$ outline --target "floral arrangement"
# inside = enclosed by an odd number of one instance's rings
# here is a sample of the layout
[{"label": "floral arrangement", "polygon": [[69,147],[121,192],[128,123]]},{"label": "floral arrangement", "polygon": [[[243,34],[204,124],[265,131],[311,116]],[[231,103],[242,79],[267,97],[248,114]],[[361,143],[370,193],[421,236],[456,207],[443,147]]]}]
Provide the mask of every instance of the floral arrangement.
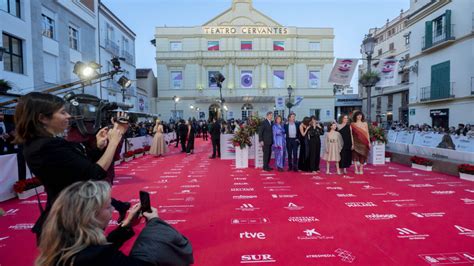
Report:
[{"label": "floral arrangement", "polygon": [[415,164],[426,166],[432,166],[433,164],[433,162],[432,161],[422,157],[414,156],[410,158],[410,161]]},{"label": "floral arrangement", "polygon": [[150,148],[152,148],[148,145],[147,145],[143,147],[143,150],[146,151],[150,151]]},{"label": "floral arrangement", "polygon": [[13,188],[16,193],[21,193],[33,188],[38,187],[42,185],[41,181],[36,177],[34,177],[30,179],[21,180],[17,181],[14,185]]},{"label": "floral arrangement", "polygon": [[469,174],[470,175],[474,175],[474,165],[468,164],[462,164],[458,166],[458,171],[461,173]]},{"label": "floral arrangement", "polygon": [[261,119],[257,116],[251,116],[248,120],[247,126],[247,130],[249,135],[252,136],[256,134],[261,123]]},{"label": "floral arrangement", "polygon": [[378,127],[370,125],[369,126],[369,130],[370,138],[371,142],[376,142],[387,143],[387,140],[385,132],[383,128]]},{"label": "floral arrangement", "polygon": [[134,156],[135,154],[135,152],[133,151],[127,151],[124,155],[125,158],[129,158]]},{"label": "floral arrangement", "polygon": [[392,153],[390,152],[385,152],[385,158],[391,158],[392,157]]},{"label": "floral arrangement", "polygon": [[143,148],[139,148],[135,150],[134,153],[135,154],[140,154],[144,153],[144,149]]},{"label": "floral arrangement", "polygon": [[248,147],[246,146],[251,147],[252,145],[251,136],[249,132],[249,126],[241,126],[237,132],[235,133],[233,139],[232,137],[232,142],[234,147],[241,147],[242,149]]}]

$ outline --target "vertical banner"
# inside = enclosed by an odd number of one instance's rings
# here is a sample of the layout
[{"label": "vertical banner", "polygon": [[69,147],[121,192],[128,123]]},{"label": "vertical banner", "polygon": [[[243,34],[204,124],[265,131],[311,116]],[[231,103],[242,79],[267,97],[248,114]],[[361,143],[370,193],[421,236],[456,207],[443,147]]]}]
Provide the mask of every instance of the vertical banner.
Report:
[{"label": "vertical banner", "polygon": [[285,109],[285,102],[284,97],[280,96],[276,96],[278,97],[275,97],[275,106],[277,110],[284,109]]},{"label": "vertical banner", "polygon": [[294,107],[296,107],[300,106],[300,105],[304,98],[303,96],[295,96]]},{"label": "vertical banner", "polygon": [[219,47],[220,49],[219,45],[219,41],[208,41],[208,51],[218,51],[220,50]]},{"label": "vertical banner", "polygon": [[181,89],[182,85],[182,79],[183,81],[182,72],[180,71],[172,71],[171,74],[172,85],[173,89]]},{"label": "vertical banner", "polygon": [[241,41],[241,50],[243,51],[248,50],[252,50],[252,41]]},{"label": "vertical banner", "polygon": [[285,86],[285,72],[282,70],[274,70],[273,73],[273,84],[274,88],[284,88]]},{"label": "vertical banner", "polygon": [[309,71],[309,84],[310,88],[319,88],[320,86],[320,71]]},{"label": "vertical banner", "polygon": [[273,50],[276,51],[283,51],[285,50],[284,41],[274,41],[273,44]]},{"label": "vertical banner", "polygon": [[351,80],[355,71],[358,61],[358,59],[337,59],[337,60],[331,72],[331,74],[329,78],[329,82],[342,85],[350,85]]},{"label": "vertical banner", "polygon": [[253,84],[253,78],[252,71],[241,71],[241,87],[244,88],[252,88]]},{"label": "vertical banner", "polygon": [[209,88],[218,88],[216,82],[212,82],[211,78],[214,77],[215,74],[219,73],[219,71],[209,71],[208,74],[208,78]]},{"label": "vertical banner", "polygon": [[381,87],[393,86],[397,85],[397,81],[398,65],[398,60],[394,59],[382,59],[379,64],[377,70],[378,71],[380,76],[380,80],[377,84],[376,86]]}]

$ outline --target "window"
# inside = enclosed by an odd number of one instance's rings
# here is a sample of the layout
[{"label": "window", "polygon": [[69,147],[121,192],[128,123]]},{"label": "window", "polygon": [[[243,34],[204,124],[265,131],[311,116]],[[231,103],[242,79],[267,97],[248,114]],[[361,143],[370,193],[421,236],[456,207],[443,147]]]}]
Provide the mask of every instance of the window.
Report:
[{"label": "window", "polygon": [[129,43],[128,39],[127,39],[124,37],[122,37],[122,51],[128,53],[129,49]]},{"label": "window", "polygon": [[320,42],[310,42],[309,45],[309,50],[312,51],[320,51]]},{"label": "window", "polygon": [[320,121],[320,113],[321,109],[310,109],[309,116],[313,116],[314,115],[318,121],[319,119]]},{"label": "window", "polygon": [[170,51],[182,51],[182,42],[180,41],[171,41],[170,44]]},{"label": "window", "polygon": [[378,56],[382,55],[383,51],[382,53],[382,49],[379,49],[378,52]]},{"label": "window", "polygon": [[409,45],[410,43],[410,38],[411,32],[408,32],[408,33],[404,35],[405,41],[405,45]]},{"label": "window", "polygon": [[219,45],[219,41],[208,41],[208,51],[219,51],[220,49]]},{"label": "window", "polygon": [[252,41],[241,41],[241,49],[242,51],[247,50],[252,50],[253,48]]},{"label": "window", "polygon": [[248,118],[252,116],[252,114],[253,106],[251,104],[247,103],[245,103],[242,107],[241,109],[242,113],[242,120],[246,120]]},{"label": "window", "polygon": [[0,0],[0,9],[3,10],[8,13],[19,18],[21,18],[20,0]]},{"label": "window", "polygon": [[394,43],[390,43],[389,46],[389,50],[391,51],[395,50],[395,48]]},{"label": "window", "polygon": [[320,71],[309,71],[309,87],[312,88],[319,88],[320,86]]},{"label": "window", "polygon": [[48,53],[44,53],[43,56],[43,67],[44,71],[43,73],[44,77],[44,81],[50,83],[57,83],[58,81],[58,57],[50,54]]},{"label": "window", "polygon": [[55,23],[54,19],[53,19],[49,17],[44,14],[42,14],[43,31],[42,32],[43,36],[45,36],[49,38],[54,39]]},{"label": "window", "polygon": [[182,71],[171,71],[171,87],[174,89],[181,89],[182,87],[183,76],[182,75]]},{"label": "window", "polygon": [[273,50],[276,51],[284,51],[285,49],[285,45],[284,41],[274,41],[273,44]]},{"label": "window", "polygon": [[433,21],[433,36],[436,37],[441,36],[443,34],[444,30],[444,23],[445,25],[444,19],[444,15],[434,20]]},{"label": "window", "polygon": [[2,37],[3,39],[3,46],[6,50],[4,52],[3,58],[4,70],[7,71],[23,74],[24,73],[23,68],[23,57],[22,40],[14,37],[7,34],[3,33]]},{"label": "window", "polygon": [[110,41],[114,40],[114,29],[111,25],[107,23],[106,28],[107,29],[106,36],[106,40],[110,40]]},{"label": "window", "polygon": [[285,72],[282,70],[274,70],[273,73],[273,84],[274,88],[284,88],[285,86]]},{"label": "window", "polygon": [[241,87],[244,88],[252,88],[253,86],[253,74],[251,70],[245,70],[241,71]]},{"label": "window", "polygon": [[71,49],[78,50],[79,36],[79,34],[78,29],[72,26],[69,26],[69,46]]}]

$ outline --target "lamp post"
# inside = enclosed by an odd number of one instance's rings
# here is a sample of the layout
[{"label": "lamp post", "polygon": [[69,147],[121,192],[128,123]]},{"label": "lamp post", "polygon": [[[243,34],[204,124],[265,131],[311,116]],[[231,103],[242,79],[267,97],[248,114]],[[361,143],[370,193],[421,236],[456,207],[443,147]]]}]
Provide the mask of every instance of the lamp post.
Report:
[{"label": "lamp post", "polygon": [[293,103],[292,103],[291,98],[293,91],[293,87],[292,89],[291,85],[287,87],[288,95],[288,101],[286,105],[289,110],[288,116],[289,115],[291,114],[291,108],[293,107]]},{"label": "lamp post", "polygon": [[174,97],[172,98],[174,102],[174,118],[176,122],[177,114],[176,106],[180,99],[180,98],[176,96],[172,96]]},{"label": "lamp post", "polygon": [[225,78],[220,72],[218,72],[212,77],[211,78],[211,82],[214,82],[218,86],[220,94],[220,105],[221,119],[224,119],[223,109],[225,101],[222,96],[222,82],[224,82]]},{"label": "lamp post", "polygon": [[[374,38],[371,33],[367,34],[362,44],[362,51],[366,54],[367,58],[367,73],[371,73],[371,67],[372,55],[374,51],[375,45],[375,38]],[[367,114],[366,116],[369,123],[371,120],[371,83],[370,85],[366,87],[367,93]]]}]

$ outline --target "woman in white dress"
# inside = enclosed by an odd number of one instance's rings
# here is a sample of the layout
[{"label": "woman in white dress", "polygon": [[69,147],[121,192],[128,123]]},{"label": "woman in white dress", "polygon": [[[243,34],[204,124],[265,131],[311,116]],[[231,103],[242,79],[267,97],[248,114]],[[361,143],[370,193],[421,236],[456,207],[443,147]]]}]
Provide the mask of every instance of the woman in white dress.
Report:
[{"label": "woman in white dress", "polygon": [[157,157],[162,156],[165,152],[166,154],[167,149],[164,138],[163,131],[163,127],[159,119],[157,119],[156,122],[153,132],[155,133],[152,144],[150,148],[150,154],[151,154]]}]

